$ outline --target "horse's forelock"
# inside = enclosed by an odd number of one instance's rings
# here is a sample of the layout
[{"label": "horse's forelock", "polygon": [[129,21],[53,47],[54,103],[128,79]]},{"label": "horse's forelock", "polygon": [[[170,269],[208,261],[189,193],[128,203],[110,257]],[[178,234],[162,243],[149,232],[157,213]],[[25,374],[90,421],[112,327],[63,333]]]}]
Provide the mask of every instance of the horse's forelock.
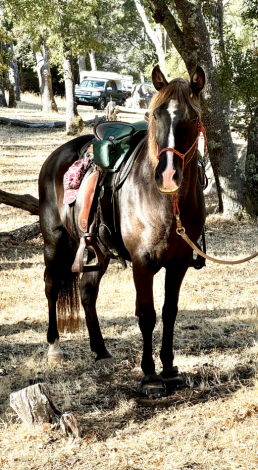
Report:
[{"label": "horse's forelock", "polygon": [[148,149],[149,157],[152,164],[156,167],[157,163],[157,153],[156,130],[155,117],[154,119],[153,113],[155,109],[163,104],[170,99],[177,100],[180,107],[182,109],[185,116],[189,115],[189,108],[194,109],[197,114],[200,115],[200,104],[198,99],[192,92],[189,81],[181,78],[178,78],[173,80],[165,87],[155,94],[151,101],[150,106],[149,120],[148,133],[148,143],[149,141]]}]

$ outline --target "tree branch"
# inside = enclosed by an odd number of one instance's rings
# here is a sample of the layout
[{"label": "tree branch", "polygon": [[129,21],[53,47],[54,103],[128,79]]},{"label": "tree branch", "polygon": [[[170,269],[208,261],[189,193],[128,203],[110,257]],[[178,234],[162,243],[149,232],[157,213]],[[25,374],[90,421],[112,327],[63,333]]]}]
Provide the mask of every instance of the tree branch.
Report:
[{"label": "tree branch", "polygon": [[6,204],[7,205],[25,210],[29,212],[33,215],[39,215],[39,204],[38,199],[28,194],[24,195],[19,195],[7,192],[0,190],[0,203]]},{"label": "tree branch", "polygon": [[167,31],[168,34],[173,44],[180,54],[184,46],[184,34],[178,25],[175,18],[167,6],[165,0],[147,0],[153,13],[153,17],[156,23],[161,23]]}]

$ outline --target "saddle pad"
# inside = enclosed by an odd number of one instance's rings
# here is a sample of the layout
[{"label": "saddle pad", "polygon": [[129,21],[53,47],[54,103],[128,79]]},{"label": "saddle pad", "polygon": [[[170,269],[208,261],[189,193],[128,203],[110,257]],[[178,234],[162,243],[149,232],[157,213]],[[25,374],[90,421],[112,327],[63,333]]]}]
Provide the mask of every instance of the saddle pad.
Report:
[{"label": "saddle pad", "polygon": [[76,199],[79,189],[81,183],[88,167],[89,162],[89,158],[85,158],[84,160],[77,160],[70,166],[68,170],[64,175],[63,180],[64,189],[64,193],[63,204],[72,204]]}]

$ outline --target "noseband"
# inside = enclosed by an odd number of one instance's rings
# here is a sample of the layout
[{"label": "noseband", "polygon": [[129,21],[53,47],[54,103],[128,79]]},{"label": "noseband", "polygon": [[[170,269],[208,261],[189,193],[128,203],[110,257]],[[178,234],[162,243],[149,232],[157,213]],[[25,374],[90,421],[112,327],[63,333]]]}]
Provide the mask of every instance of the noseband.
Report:
[{"label": "noseband", "polygon": [[[206,152],[207,140],[206,136],[206,132],[201,120],[200,116],[199,114],[198,119],[197,135],[196,139],[192,145],[187,151],[185,154],[180,153],[180,152],[173,148],[165,148],[160,151],[157,156],[157,159],[159,159],[161,154],[166,151],[170,151],[176,154],[181,158],[182,162],[182,171],[184,171],[185,166],[191,161],[197,149],[199,137],[202,132],[203,134],[205,143],[204,148],[204,152]],[[189,153],[192,149],[194,149],[191,158],[185,163],[185,158]]]},{"label": "noseband", "polygon": [[[166,148],[162,149],[159,153],[159,150],[157,146],[158,153],[157,155],[157,159],[159,159],[161,154],[166,151],[170,151],[174,153],[180,157],[182,161],[182,173],[184,170],[186,165],[191,161],[194,156],[198,146],[198,141],[201,133],[203,134],[204,140],[204,153],[206,152],[207,142],[206,132],[200,117],[200,115],[198,115],[197,137],[192,145],[187,151],[185,154],[180,153],[180,152],[173,148]],[[175,216],[177,215],[175,214],[180,214],[179,206],[178,205],[179,201],[177,193],[172,194],[173,209],[174,215]],[[185,157],[189,154],[192,149],[193,149],[193,151],[192,155],[189,160],[185,163]]]}]

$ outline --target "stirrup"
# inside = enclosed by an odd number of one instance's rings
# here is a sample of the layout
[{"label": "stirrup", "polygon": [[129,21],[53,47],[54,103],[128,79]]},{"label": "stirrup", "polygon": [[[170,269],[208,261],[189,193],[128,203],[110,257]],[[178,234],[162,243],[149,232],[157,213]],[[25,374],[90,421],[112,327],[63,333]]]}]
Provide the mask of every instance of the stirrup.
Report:
[{"label": "stirrup", "polygon": [[[96,242],[95,237],[95,233],[88,233],[80,238],[80,244],[78,249],[76,255],[74,262],[72,266],[72,272],[80,273],[98,271],[102,271],[104,267],[104,258],[102,253]],[[84,265],[83,260],[84,250],[89,247],[92,247],[95,253],[97,260],[97,264],[88,265]]]}]

